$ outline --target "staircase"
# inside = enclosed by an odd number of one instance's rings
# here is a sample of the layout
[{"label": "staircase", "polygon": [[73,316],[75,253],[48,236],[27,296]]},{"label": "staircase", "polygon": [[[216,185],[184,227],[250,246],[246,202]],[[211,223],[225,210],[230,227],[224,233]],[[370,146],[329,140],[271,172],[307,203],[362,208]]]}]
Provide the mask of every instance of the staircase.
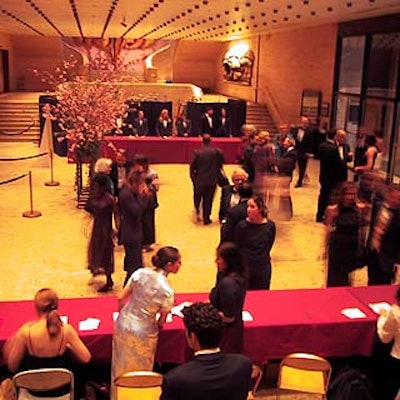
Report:
[{"label": "staircase", "polygon": [[260,130],[266,130],[273,134],[277,134],[278,130],[273,119],[272,118],[266,105],[249,102],[247,102],[246,119],[246,124],[254,125]]},{"label": "staircase", "polygon": [[[0,142],[10,141],[14,142],[21,141],[39,141],[40,133],[38,105],[38,100],[21,101],[10,99],[9,96],[0,96]],[[17,134],[25,130],[27,130],[21,134]]]}]

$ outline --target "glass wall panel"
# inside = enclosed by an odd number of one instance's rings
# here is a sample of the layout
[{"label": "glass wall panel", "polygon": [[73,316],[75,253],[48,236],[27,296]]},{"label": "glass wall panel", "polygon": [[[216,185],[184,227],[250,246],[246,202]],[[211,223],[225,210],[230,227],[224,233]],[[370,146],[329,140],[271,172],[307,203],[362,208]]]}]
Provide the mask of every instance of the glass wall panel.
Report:
[{"label": "glass wall panel", "polygon": [[392,33],[388,34],[376,34],[372,36],[372,41],[368,67],[367,91],[367,95],[394,98],[398,75],[399,74],[400,56],[400,33]]},{"label": "glass wall panel", "polygon": [[365,43],[365,36],[355,36],[351,37],[346,37],[342,39],[341,57],[338,88],[340,92],[360,94],[361,90],[362,76],[364,55]]}]

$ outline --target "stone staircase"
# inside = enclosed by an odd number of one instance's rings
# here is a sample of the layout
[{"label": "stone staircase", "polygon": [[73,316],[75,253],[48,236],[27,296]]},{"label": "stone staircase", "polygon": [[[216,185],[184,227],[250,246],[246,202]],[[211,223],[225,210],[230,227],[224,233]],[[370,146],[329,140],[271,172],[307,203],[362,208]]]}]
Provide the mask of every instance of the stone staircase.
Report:
[{"label": "stone staircase", "polygon": [[270,132],[270,133],[274,135],[278,133],[278,129],[274,122],[266,105],[251,102],[247,102],[246,119],[246,124],[251,124],[257,126],[259,130],[266,130]]},{"label": "stone staircase", "polygon": [[[8,101],[10,100],[0,98],[0,142],[9,141],[39,141],[40,131],[38,105],[38,101],[34,102],[26,102]],[[23,131],[27,129],[23,134],[17,134]]]}]

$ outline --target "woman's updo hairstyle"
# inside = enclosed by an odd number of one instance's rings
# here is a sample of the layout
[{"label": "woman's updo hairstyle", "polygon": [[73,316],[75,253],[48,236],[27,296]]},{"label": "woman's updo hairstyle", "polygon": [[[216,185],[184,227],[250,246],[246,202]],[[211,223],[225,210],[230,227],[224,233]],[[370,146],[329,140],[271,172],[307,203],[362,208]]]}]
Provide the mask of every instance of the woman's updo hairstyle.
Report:
[{"label": "woman's updo hairstyle", "polygon": [[60,316],[58,312],[58,296],[53,290],[48,288],[45,288],[38,291],[35,296],[34,300],[35,306],[39,314],[46,314],[47,318],[47,328],[48,332],[51,337],[57,336],[61,330],[62,326],[62,322]]},{"label": "woman's updo hairstyle", "polygon": [[158,251],[152,258],[152,263],[154,266],[158,268],[165,269],[165,268],[169,262],[173,263],[179,260],[180,258],[179,250],[177,248],[169,246],[165,246],[158,250]]}]

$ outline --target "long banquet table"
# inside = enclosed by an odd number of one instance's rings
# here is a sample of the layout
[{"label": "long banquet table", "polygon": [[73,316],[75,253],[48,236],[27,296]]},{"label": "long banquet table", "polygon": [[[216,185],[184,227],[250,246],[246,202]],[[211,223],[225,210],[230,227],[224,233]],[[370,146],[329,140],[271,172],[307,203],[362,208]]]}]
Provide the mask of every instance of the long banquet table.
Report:
[{"label": "long banquet table", "polygon": [[[148,156],[151,163],[190,163],[192,159],[193,151],[202,146],[202,140],[198,137],[191,137],[187,138],[181,137],[172,137],[164,138],[152,136],[141,137],[127,136],[122,137],[118,136],[106,136],[106,141],[111,143],[117,148],[121,148],[126,150],[129,156],[139,153]],[[215,147],[219,147],[222,151],[224,155],[225,163],[232,164],[236,162],[242,146],[242,140],[239,138],[213,138],[212,143]],[[115,158],[115,152],[111,147],[103,146],[104,151],[104,155],[113,159]],[[69,153],[68,156],[69,160],[73,160],[73,154]]]},{"label": "long banquet table", "polygon": [[[271,359],[280,359],[292,352],[311,352],[327,357],[343,357],[357,355],[370,356],[372,351],[376,329],[377,316],[368,305],[372,302],[393,302],[396,286],[383,286],[365,287],[287,290],[253,291],[247,293],[244,309],[250,312],[254,320],[245,322],[244,342],[244,353],[254,361],[261,362]],[[111,358],[111,345],[113,329],[113,313],[117,308],[117,300],[115,295],[93,298],[60,299],[59,314],[68,316],[68,320],[77,330],[80,322],[89,318],[96,318],[100,320],[99,328],[92,330],[79,330],[79,334],[92,353],[94,361],[100,363],[109,363]],[[186,343],[184,326],[181,318],[173,315],[172,322],[166,323],[160,334],[156,360],[160,362],[182,363],[191,358],[192,354]],[[0,302],[0,349],[8,338],[25,322],[35,318],[35,312],[32,301]],[[208,299],[208,294],[177,294],[175,303],[180,304],[184,301],[203,301]],[[346,308],[357,308],[365,314],[366,318],[350,319],[340,312]]]}]

